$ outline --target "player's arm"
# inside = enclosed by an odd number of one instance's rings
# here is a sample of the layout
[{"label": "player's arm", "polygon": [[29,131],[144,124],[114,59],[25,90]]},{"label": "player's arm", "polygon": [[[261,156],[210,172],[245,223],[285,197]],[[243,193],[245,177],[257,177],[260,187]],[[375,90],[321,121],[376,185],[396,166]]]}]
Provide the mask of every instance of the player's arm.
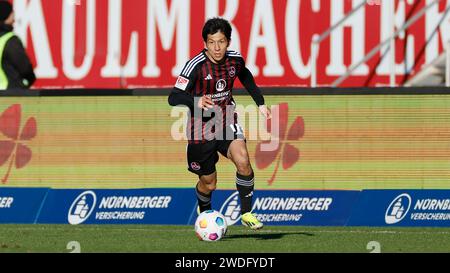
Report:
[{"label": "player's arm", "polygon": [[[191,73],[187,75],[182,73],[178,77],[174,86],[169,95],[168,99],[168,103],[172,106],[187,106],[192,112],[194,109],[194,98],[191,91],[193,89],[195,80],[195,73]],[[184,66],[186,67],[189,62]]]},{"label": "player's arm", "polygon": [[196,79],[189,79],[182,77],[184,76],[179,76],[175,85],[168,97],[168,102],[171,106],[175,106],[182,105],[187,106],[193,112],[195,104],[198,108],[202,108],[206,110],[213,107],[213,103],[211,97],[203,96],[196,99],[187,91],[191,89],[195,80]]},{"label": "player's arm", "polygon": [[260,89],[256,84],[253,76],[246,66],[244,66],[238,76],[240,81],[249,93],[255,102],[258,106],[260,111],[267,119],[271,119],[271,112],[269,108],[265,105],[265,101]]},{"label": "player's arm", "polygon": [[194,104],[194,100],[193,96],[186,92],[175,87],[174,87],[169,95],[168,99],[168,103],[172,106],[184,105],[191,109],[193,108]]}]

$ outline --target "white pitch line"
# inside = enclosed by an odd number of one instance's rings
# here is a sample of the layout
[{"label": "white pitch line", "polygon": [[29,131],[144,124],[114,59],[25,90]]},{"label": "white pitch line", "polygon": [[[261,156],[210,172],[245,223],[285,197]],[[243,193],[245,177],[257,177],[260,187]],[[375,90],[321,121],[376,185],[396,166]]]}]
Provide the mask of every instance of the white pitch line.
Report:
[{"label": "white pitch line", "polygon": [[[253,233],[255,234],[260,233],[264,233],[268,234],[273,233],[283,233],[287,234],[306,233],[332,233],[343,234],[348,233],[371,234],[438,234],[449,235],[450,231],[436,231],[432,230],[428,231],[416,231],[386,230],[351,230],[353,229],[345,230],[306,230],[302,229],[296,230],[277,230],[267,228],[265,229],[256,231],[246,230],[234,230],[230,233],[236,234]],[[193,232],[195,228],[189,229],[164,229],[128,228],[114,227],[111,229],[118,230],[135,231],[150,232],[148,233],[157,232]],[[25,227],[13,228],[16,230],[58,230],[63,229],[67,231],[66,227],[56,227],[54,226],[50,228],[48,227]],[[83,231],[88,230],[99,230],[103,231],[105,227],[95,227],[83,226],[81,227],[71,227],[71,230]],[[3,228],[0,226],[0,230]]]},{"label": "white pitch line", "polygon": [[[377,230],[368,231],[360,230],[298,230],[294,231],[276,230],[259,230],[253,232],[258,233],[350,233],[373,234],[402,234],[400,233],[407,234],[443,234],[445,235],[450,234],[450,231],[399,231],[381,230],[377,231]],[[246,233],[251,232],[246,230],[244,231],[233,231],[233,233],[237,232],[238,233]]]}]

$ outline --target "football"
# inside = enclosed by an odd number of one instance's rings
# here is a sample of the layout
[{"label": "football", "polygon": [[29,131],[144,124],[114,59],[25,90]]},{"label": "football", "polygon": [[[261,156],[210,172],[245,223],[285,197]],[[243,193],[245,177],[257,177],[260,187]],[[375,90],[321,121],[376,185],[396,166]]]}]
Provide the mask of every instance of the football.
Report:
[{"label": "football", "polygon": [[227,231],[227,224],[224,216],[219,212],[215,210],[207,210],[198,215],[195,224],[195,232],[198,238],[203,241],[217,241],[223,238]]}]

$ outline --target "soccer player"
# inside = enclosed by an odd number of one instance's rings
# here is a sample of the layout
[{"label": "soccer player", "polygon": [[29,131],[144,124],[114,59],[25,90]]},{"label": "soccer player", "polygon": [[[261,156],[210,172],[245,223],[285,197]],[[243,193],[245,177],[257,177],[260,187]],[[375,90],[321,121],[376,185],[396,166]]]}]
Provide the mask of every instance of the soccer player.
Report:
[{"label": "soccer player", "polygon": [[245,66],[244,58],[237,52],[227,50],[230,44],[232,28],[227,20],[220,18],[212,18],[205,23],[202,31],[202,35],[205,47],[200,53],[186,63],[174,87],[169,96],[168,101],[171,106],[183,105],[189,108],[191,117],[188,121],[187,132],[188,141],[187,152],[188,170],[198,175],[199,179],[196,188],[196,193],[200,212],[211,209],[211,201],[212,193],[216,188],[217,181],[216,164],[219,159],[218,152],[233,162],[236,167],[236,186],[239,193],[241,205],[241,223],[253,229],[259,229],[264,226],[251,212],[254,187],[254,173],[250,163],[246,142],[242,129],[238,123],[235,111],[235,104],[232,94],[234,80],[238,78],[249,93],[266,119],[271,119],[270,109],[266,106],[260,90],[257,86],[251,73]]}]

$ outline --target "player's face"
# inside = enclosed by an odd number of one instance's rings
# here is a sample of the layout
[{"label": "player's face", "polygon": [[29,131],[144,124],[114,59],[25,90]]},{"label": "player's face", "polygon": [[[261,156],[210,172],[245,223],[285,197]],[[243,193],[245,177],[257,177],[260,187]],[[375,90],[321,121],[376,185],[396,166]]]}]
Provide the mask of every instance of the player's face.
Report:
[{"label": "player's face", "polygon": [[211,61],[215,62],[216,63],[220,62],[225,56],[227,49],[229,45],[229,42],[225,35],[221,32],[217,32],[214,34],[208,34],[207,39],[206,43],[205,41],[205,46],[207,50],[207,54]]}]

